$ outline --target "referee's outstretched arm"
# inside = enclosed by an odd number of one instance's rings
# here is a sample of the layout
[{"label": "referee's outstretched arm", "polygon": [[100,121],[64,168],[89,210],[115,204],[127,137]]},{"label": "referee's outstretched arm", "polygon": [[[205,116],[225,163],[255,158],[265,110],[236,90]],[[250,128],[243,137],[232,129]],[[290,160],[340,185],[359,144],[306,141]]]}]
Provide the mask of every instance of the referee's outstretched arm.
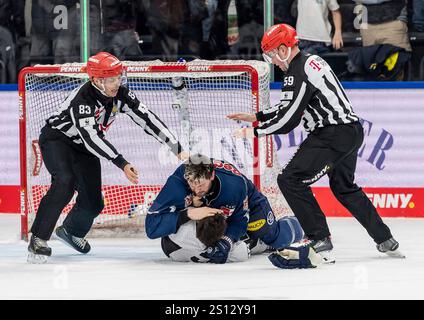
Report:
[{"label": "referee's outstretched arm", "polygon": [[259,123],[261,124],[254,129],[254,134],[259,137],[261,136],[273,134],[284,134],[288,133],[296,127],[297,127],[301,120],[304,111],[308,104],[313,92],[311,84],[302,79],[297,79],[294,77],[289,77],[292,79],[289,83],[293,85],[288,85],[283,88],[281,96],[282,98],[279,104],[271,109],[277,109],[270,113],[264,112],[259,112],[257,115],[258,121],[268,118],[269,113],[275,116],[274,117],[266,121]]}]

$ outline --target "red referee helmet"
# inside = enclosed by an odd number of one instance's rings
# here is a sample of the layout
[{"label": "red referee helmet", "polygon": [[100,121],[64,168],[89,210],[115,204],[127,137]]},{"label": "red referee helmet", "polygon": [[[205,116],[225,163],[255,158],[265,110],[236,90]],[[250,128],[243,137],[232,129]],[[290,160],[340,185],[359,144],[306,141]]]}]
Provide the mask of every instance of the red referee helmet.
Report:
[{"label": "red referee helmet", "polygon": [[118,76],[123,73],[124,69],[122,62],[112,54],[105,52],[100,52],[95,55],[91,56],[88,60],[87,64],[86,71],[90,79],[93,77],[100,78],[105,78]]},{"label": "red referee helmet", "polygon": [[278,48],[280,45],[284,45],[289,48],[291,48],[299,42],[297,38],[297,34],[295,29],[289,25],[285,24],[276,24],[268,29],[265,33],[262,38],[261,45],[263,52],[268,52]]}]

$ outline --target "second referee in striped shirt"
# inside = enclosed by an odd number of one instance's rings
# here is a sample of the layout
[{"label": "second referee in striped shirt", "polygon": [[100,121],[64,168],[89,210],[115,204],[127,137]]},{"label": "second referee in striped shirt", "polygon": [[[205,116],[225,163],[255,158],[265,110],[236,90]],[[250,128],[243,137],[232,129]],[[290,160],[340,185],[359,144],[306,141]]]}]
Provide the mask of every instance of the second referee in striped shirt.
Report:
[{"label": "second referee in striped shirt", "polygon": [[229,115],[230,119],[254,122],[259,121],[259,125],[254,128],[242,128],[235,132],[235,137],[260,137],[273,134],[287,134],[301,123],[309,134],[302,143],[293,157],[278,176],[279,187],[316,251],[320,252],[326,262],[334,262],[335,258],[332,254],[333,247],[326,219],[309,186],[325,175],[329,176],[331,190],[335,196],[363,226],[376,243],[379,251],[392,254],[399,245],[367,196],[354,182],[358,151],[364,139],[363,129],[358,117],[353,111],[350,102],[337,78],[328,64],[320,56],[305,54],[299,51],[296,31],[290,26],[280,23],[270,28],[263,36],[262,45],[265,60],[279,67],[284,72],[283,85],[280,102],[276,106],[254,114],[246,114],[242,113]]}]

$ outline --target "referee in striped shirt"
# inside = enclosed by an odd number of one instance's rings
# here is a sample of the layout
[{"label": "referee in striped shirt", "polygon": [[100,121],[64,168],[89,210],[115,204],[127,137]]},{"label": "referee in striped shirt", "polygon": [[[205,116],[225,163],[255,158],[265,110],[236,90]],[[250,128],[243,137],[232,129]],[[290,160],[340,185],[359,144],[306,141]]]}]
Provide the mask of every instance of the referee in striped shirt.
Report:
[{"label": "referee in striped shirt", "polygon": [[89,58],[87,65],[87,71],[90,81],[77,88],[60,104],[57,112],[49,118],[41,131],[39,142],[44,163],[52,178],[51,187],[41,201],[31,230],[32,234],[28,249],[28,263],[44,263],[51,254],[51,248],[47,245],[60,215],[77,190],[78,194],[75,204],[64,221],[55,231],[57,237],[81,253],[89,253],[90,247],[85,238],[91,227],[95,218],[103,210],[103,205],[100,158],[108,160],[121,169],[128,180],[134,184],[138,184],[138,173],[136,168],[123,157],[105,137],[105,133],[115,120],[118,113],[125,113],[148,134],[169,147],[178,158],[184,159],[189,155],[182,148],[179,142],[160,119],[142,103],[137,98],[134,93],[122,85],[123,65],[115,56],[105,52],[101,52]]},{"label": "referee in striped shirt", "polygon": [[309,134],[290,161],[278,177],[279,187],[305,232],[316,252],[320,252],[325,262],[336,262],[332,252],[333,247],[326,219],[309,186],[325,175],[329,175],[330,187],[336,197],[364,227],[375,242],[379,251],[394,255],[401,255],[397,249],[399,245],[364,192],[354,182],[358,150],[364,139],[363,129],[342,86],[328,64],[319,56],[300,53],[295,29],[285,24],[277,24],[268,29],[261,40],[264,59],[268,62],[276,65],[284,72],[283,85],[280,102],[275,106],[255,114],[247,114],[243,113],[228,115],[229,119],[253,122],[260,121],[256,128],[242,128],[235,132],[235,137],[260,137],[273,134],[287,134],[301,123]]}]

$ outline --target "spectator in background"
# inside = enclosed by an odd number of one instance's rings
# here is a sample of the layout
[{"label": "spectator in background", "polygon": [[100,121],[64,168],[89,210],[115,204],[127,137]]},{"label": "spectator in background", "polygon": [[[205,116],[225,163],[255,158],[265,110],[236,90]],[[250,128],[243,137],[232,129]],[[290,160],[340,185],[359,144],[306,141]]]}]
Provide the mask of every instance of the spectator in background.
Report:
[{"label": "spectator in background", "polygon": [[411,47],[408,34],[407,20],[407,13],[406,0],[353,0],[358,4],[364,5],[367,11],[367,25],[363,24],[360,30],[363,46],[369,46],[383,44],[388,44],[411,51]]},{"label": "spectator in background", "polygon": [[11,32],[7,29],[0,26],[0,83],[12,83],[16,82],[15,54],[15,45],[12,36]]},{"label": "spectator in background", "polygon": [[25,1],[4,0],[0,0],[0,26],[8,29],[11,33],[13,38],[15,39],[25,34],[24,9]]},{"label": "spectator in background", "polygon": [[236,0],[228,0],[216,1],[216,8],[213,15],[208,42],[209,46],[208,48],[212,56],[208,58],[214,59],[220,56],[228,54],[231,46],[238,42],[239,38],[239,22],[238,18],[242,9],[241,10],[242,1]]},{"label": "spectator in background", "polygon": [[412,20],[415,31],[424,32],[424,0],[413,0],[413,15]]},{"label": "spectator in background", "polygon": [[20,7],[18,10],[18,18],[14,20],[21,26],[18,30],[19,30],[16,35],[17,36],[16,49],[17,64],[16,66],[18,71],[25,67],[30,66],[31,31],[31,23],[32,25],[31,16],[31,8],[32,0],[25,0],[23,1],[15,2],[15,6],[18,2]]},{"label": "spectator in background", "polygon": [[150,0],[146,5],[147,27],[149,28],[152,35],[152,54],[157,55],[162,55],[162,59],[168,58],[174,60],[176,60],[178,52],[178,46],[183,28],[184,16],[185,0]]},{"label": "spectator in background", "polygon": [[211,54],[209,46],[209,40],[211,32],[213,22],[216,10],[217,10],[218,4],[218,0],[208,0],[204,3],[206,4],[207,12],[207,16],[203,19],[202,24],[202,53],[201,51],[202,58],[211,59],[213,55]]},{"label": "spectator in background", "polygon": [[[185,56],[190,55],[200,57],[202,52],[204,37],[204,29],[206,19],[210,20],[209,11],[214,12],[217,2],[213,0],[188,0],[183,9],[183,26],[180,41],[178,47],[178,52],[180,56]],[[208,41],[206,37],[205,42]]]},{"label": "spectator in background", "polygon": [[212,56],[206,57],[210,59],[223,58],[226,56],[230,58],[239,58],[239,53],[244,52],[247,54],[242,58],[248,58],[255,54],[254,51],[260,54],[260,47],[261,31],[263,28],[263,4],[254,0],[219,0],[217,3],[213,16],[208,42],[208,50]]},{"label": "spectator in background", "polygon": [[381,81],[399,81],[408,79],[410,73],[406,68],[411,57],[411,46],[409,40],[407,21],[407,5],[406,0],[355,0],[358,5],[363,5],[362,10],[357,10],[358,16],[362,14],[362,19],[360,27],[360,32],[362,37],[363,47],[352,50],[348,53],[347,70],[353,74],[360,74],[364,76],[364,80]]},{"label": "spectator in background", "polygon": [[[313,54],[323,54],[331,51],[331,44],[336,51],[343,47],[342,30],[342,18],[337,0],[297,0],[297,7],[298,15],[296,27],[298,33],[298,37],[300,41],[299,48],[304,51]],[[333,37],[331,37],[332,27],[329,18],[329,11],[331,11],[335,29]]]},{"label": "spectator in background", "polygon": [[[239,34],[240,39],[238,43],[233,48],[233,52],[237,55],[242,59],[257,59],[261,60],[262,56],[262,52],[260,48],[260,42],[262,38],[263,34],[264,22],[264,7],[262,2],[258,1],[251,1],[248,5],[243,8],[244,12],[242,11],[243,18],[240,19],[240,23]],[[246,14],[248,11],[248,15]]]},{"label": "spectator in background", "polygon": [[16,58],[16,53],[15,51],[18,39],[25,36],[24,7],[24,2],[20,1],[6,0],[0,0],[0,83],[13,83],[17,82]]},{"label": "spectator in background", "polygon": [[[62,63],[80,61],[80,24],[81,14],[80,1],[76,0],[32,0],[31,56],[31,63]],[[133,0],[91,0],[89,6],[90,18],[90,52],[106,51],[116,56],[120,59],[139,59],[142,53],[138,43],[139,38],[135,30],[136,20],[136,13],[135,9],[138,2]]]},{"label": "spectator in background", "polygon": [[31,44],[30,55],[32,64],[41,63],[64,63],[68,62],[79,61],[79,54],[77,45],[79,44],[78,34],[79,30],[77,7],[78,0],[32,0],[32,6],[31,17],[32,21],[31,28]]},{"label": "spectator in background", "polygon": [[100,0],[102,12],[101,16],[101,28],[100,33],[103,34],[103,46],[102,51],[106,51],[114,55],[120,60],[139,60],[142,54],[139,44],[139,36],[135,29],[136,27],[136,6],[138,5],[138,1],[130,0]]},{"label": "spectator in background", "polygon": [[295,26],[296,24],[296,18],[294,14],[293,13],[292,7],[295,1],[296,0],[274,0],[274,22],[279,24],[280,23],[289,24],[287,25]]}]

